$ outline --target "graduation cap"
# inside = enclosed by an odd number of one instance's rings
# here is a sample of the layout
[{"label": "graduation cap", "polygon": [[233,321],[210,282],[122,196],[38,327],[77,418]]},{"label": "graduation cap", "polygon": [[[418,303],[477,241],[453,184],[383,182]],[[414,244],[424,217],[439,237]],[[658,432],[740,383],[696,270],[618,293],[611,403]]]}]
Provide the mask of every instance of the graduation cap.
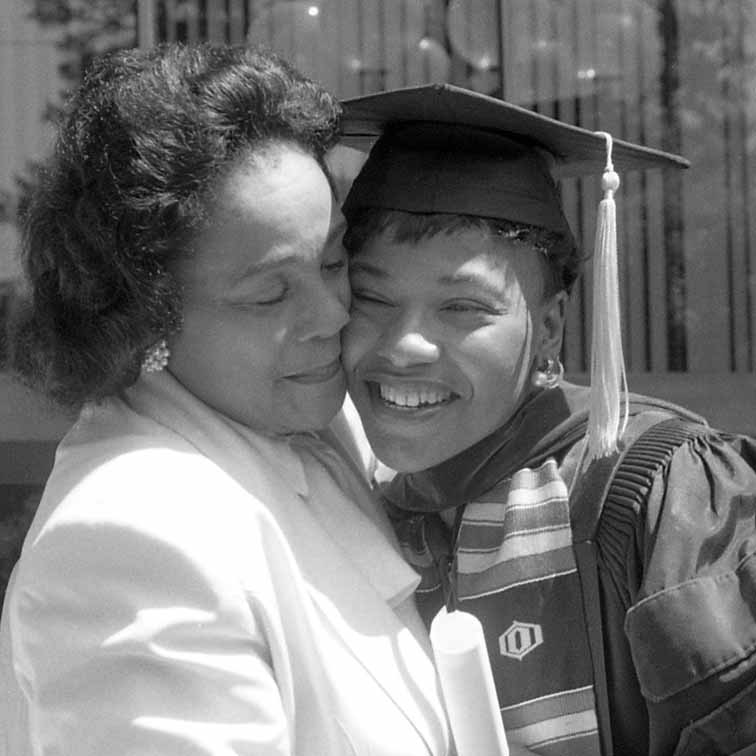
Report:
[{"label": "graduation cap", "polygon": [[348,220],[361,210],[371,208],[419,213],[443,213],[469,215],[530,225],[573,238],[559,198],[558,179],[569,176],[601,175],[604,195],[600,202],[593,262],[593,326],[591,350],[591,403],[589,419],[587,459],[613,454],[627,418],[627,398],[622,414],[621,392],[628,393],[621,342],[617,258],[615,193],[619,187],[618,171],[656,167],[685,168],[689,163],[680,156],[618,140],[603,132],[595,132],[562,122],[496,98],[448,84],[436,84],[388,91],[342,101],[342,142],[356,147],[374,142],[368,158],[345,200],[343,211]]}]

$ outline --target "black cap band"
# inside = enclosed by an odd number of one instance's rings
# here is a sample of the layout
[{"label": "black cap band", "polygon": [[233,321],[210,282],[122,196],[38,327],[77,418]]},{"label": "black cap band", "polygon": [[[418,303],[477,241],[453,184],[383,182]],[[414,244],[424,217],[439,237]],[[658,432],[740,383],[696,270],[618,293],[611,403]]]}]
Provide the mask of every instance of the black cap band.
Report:
[{"label": "black cap band", "polygon": [[348,219],[364,208],[399,210],[414,213],[442,213],[470,215],[531,225],[562,234],[571,234],[563,213],[557,187],[549,172],[545,158],[532,146],[491,131],[468,126],[439,123],[404,123],[387,129],[372,149],[368,159],[354,183],[344,205],[344,213]]}]

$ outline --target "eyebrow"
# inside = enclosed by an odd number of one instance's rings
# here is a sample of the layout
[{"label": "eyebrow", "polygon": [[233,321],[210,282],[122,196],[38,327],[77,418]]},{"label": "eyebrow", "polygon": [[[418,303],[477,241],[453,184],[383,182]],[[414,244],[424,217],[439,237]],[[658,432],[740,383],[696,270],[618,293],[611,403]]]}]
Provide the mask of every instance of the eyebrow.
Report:
[{"label": "eyebrow", "polygon": [[[438,280],[439,284],[445,286],[471,285],[486,292],[488,294],[497,298],[501,298],[503,294],[498,288],[492,285],[482,276],[474,274],[451,274],[442,276]],[[375,277],[382,280],[387,280],[392,277],[384,270],[364,261],[354,261],[350,266],[350,273],[364,273]]]},{"label": "eyebrow", "polygon": [[438,279],[438,283],[449,286],[464,284],[471,285],[492,292],[496,291],[495,287],[483,276],[470,273],[456,273],[442,276]]}]

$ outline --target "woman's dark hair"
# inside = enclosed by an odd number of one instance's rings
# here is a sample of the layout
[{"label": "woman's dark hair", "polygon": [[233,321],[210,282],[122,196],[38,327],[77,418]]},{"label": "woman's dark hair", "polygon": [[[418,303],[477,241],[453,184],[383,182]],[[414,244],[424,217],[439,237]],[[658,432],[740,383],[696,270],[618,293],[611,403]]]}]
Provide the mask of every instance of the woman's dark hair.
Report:
[{"label": "woman's dark hair", "polygon": [[348,228],[343,242],[350,254],[356,254],[366,243],[386,232],[394,243],[415,243],[439,234],[449,234],[474,228],[495,237],[506,238],[529,246],[543,255],[545,279],[544,296],[550,296],[561,290],[569,292],[580,274],[583,261],[572,238],[534,226],[483,217],[459,214],[430,213],[426,214],[376,208],[363,208],[348,219]]},{"label": "woman's dark hair", "polygon": [[339,105],[333,97],[272,53],[242,47],[202,45],[163,45],[148,51],[124,51],[96,60],[66,109],[53,155],[44,167],[24,219],[23,260],[31,297],[14,327],[11,364],[21,379],[68,406],[114,394],[137,380],[145,349],[180,326],[181,301],[178,285],[169,271],[172,262],[188,250],[193,238],[205,226],[214,191],[233,166],[275,142],[291,142],[321,161],[338,137]]}]

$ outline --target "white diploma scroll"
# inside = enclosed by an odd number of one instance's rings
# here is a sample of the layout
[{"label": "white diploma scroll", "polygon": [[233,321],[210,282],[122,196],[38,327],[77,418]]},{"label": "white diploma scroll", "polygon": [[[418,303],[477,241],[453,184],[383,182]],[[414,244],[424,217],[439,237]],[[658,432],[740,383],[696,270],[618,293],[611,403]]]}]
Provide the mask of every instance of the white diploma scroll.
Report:
[{"label": "white diploma scroll", "polygon": [[442,691],[458,756],[509,756],[509,750],[501,718],[500,710],[481,624],[476,617],[466,612],[457,611],[449,612],[443,607],[431,623],[430,636]]}]

